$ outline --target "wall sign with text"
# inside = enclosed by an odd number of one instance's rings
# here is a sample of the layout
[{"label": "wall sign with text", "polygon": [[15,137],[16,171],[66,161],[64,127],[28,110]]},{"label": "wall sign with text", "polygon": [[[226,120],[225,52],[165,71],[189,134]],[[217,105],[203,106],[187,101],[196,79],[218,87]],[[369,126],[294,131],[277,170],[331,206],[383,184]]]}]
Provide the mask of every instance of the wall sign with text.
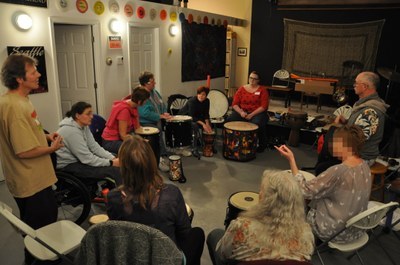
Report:
[{"label": "wall sign with text", "polygon": [[15,4],[22,5],[30,6],[41,7],[47,8],[47,0],[34,0],[36,1],[28,0],[0,0],[0,2]]},{"label": "wall sign with text", "polygon": [[44,93],[49,91],[48,90],[47,75],[46,71],[45,52],[44,47],[42,46],[7,46],[7,51],[8,55],[19,54],[24,54],[32,57],[36,59],[38,63],[37,68],[38,72],[42,75],[41,76],[39,80],[39,88],[31,91],[30,94]]}]

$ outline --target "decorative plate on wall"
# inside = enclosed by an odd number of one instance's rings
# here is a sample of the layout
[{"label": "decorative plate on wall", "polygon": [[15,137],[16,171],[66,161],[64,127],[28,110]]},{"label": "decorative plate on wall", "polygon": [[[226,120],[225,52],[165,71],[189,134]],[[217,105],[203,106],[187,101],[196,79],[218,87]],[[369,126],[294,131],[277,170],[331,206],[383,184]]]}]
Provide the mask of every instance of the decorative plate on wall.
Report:
[{"label": "decorative plate on wall", "polygon": [[164,9],[163,8],[160,12],[160,18],[161,20],[165,20],[167,17],[167,11]]},{"label": "decorative plate on wall", "polygon": [[220,26],[221,26],[222,22],[221,23],[221,19],[217,19],[217,25]]},{"label": "decorative plate on wall", "polygon": [[124,7],[124,12],[127,17],[132,17],[134,12],[134,10],[131,4],[126,4]]},{"label": "decorative plate on wall", "polygon": [[188,16],[188,22],[191,23],[193,22],[193,16],[194,15],[190,14]]},{"label": "decorative plate on wall", "polygon": [[95,14],[99,15],[103,14],[103,13],[105,9],[104,4],[100,1],[96,1],[94,4],[93,9]]},{"label": "decorative plate on wall", "polygon": [[201,24],[202,20],[201,16],[199,14],[196,19],[196,22],[199,24]]},{"label": "decorative plate on wall", "polygon": [[153,20],[155,19],[157,15],[157,11],[153,8],[151,9],[150,10],[150,19]]},{"label": "decorative plate on wall", "polygon": [[225,20],[223,22],[224,27],[227,27],[228,26],[228,22],[229,21]]},{"label": "decorative plate on wall", "polygon": [[177,21],[177,13],[175,11],[171,11],[173,12],[170,12],[170,20],[173,22]]},{"label": "decorative plate on wall", "polygon": [[76,2],[76,6],[77,10],[81,13],[85,13],[88,9],[88,4],[86,0],[77,0]]},{"label": "decorative plate on wall", "polygon": [[118,2],[117,2],[114,0],[115,1],[111,1],[110,0],[109,5],[110,12],[114,13],[118,13],[119,11],[119,6]]},{"label": "decorative plate on wall", "polygon": [[203,23],[207,25],[208,23],[208,17],[206,16],[204,16],[203,21]]},{"label": "decorative plate on wall", "polygon": [[137,14],[138,18],[143,19],[145,16],[145,9],[141,6],[140,5],[137,9]]},{"label": "decorative plate on wall", "polygon": [[184,22],[185,20],[185,14],[184,13],[180,13],[179,16],[179,18],[180,22]]}]

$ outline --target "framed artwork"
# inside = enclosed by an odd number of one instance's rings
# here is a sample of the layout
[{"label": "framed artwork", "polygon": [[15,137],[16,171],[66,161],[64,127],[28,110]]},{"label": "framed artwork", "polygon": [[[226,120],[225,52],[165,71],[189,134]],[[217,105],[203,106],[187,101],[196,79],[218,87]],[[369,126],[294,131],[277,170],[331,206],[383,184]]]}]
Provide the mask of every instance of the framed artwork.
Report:
[{"label": "framed artwork", "polygon": [[247,56],[247,48],[241,47],[239,47],[237,51],[237,55],[239,56],[243,56],[243,57]]}]

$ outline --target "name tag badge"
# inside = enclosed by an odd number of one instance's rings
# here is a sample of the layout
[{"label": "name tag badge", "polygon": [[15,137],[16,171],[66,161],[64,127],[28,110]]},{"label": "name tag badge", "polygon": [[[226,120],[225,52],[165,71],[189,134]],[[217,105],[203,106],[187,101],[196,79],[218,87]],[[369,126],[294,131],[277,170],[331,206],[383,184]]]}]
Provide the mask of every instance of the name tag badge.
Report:
[{"label": "name tag badge", "polygon": [[255,92],[255,95],[260,95],[260,91],[256,91],[258,92]]}]

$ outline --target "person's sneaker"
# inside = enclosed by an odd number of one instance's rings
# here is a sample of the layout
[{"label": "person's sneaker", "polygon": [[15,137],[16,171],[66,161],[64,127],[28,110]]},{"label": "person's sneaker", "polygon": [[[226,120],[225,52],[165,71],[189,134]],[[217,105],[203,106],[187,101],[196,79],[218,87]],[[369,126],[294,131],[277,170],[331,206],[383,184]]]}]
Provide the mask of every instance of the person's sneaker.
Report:
[{"label": "person's sneaker", "polygon": [[164,172],[168,172],[169,170],[169,166],[168,162],[166,158],[160,157],[160,159],[159,166],[158,166],[160,171]]},{"label": "person's sneaker", "polygon": [[192,154],[192,152],[186,149],[182,148],[178,148],[175,150],[175,154],[184,156],[185,157],[190,157]]}]

